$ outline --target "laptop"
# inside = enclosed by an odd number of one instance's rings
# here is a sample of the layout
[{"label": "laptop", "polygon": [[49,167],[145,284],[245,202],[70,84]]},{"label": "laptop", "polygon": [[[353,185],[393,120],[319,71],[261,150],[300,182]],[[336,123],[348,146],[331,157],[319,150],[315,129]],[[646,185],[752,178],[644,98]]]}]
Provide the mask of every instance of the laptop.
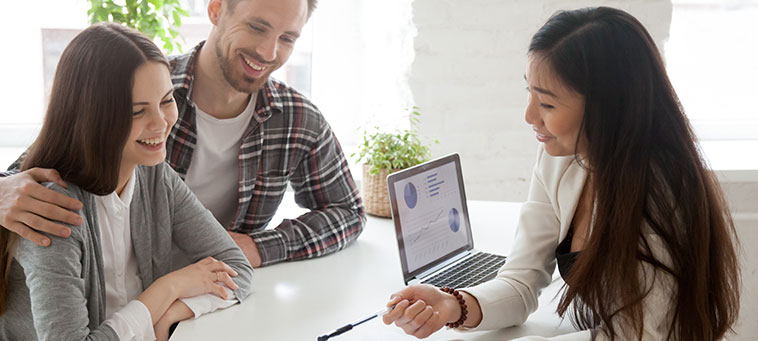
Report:
[{"label": "laptop", "polygon": [[388,175],[387,180],[392,216],[394,223],[405,285],[423,283],[454,288],[470,287],[494,278],[498,270],[505,262],[505,256],[481,252],[474,249],[459,154],[452,154]]}]

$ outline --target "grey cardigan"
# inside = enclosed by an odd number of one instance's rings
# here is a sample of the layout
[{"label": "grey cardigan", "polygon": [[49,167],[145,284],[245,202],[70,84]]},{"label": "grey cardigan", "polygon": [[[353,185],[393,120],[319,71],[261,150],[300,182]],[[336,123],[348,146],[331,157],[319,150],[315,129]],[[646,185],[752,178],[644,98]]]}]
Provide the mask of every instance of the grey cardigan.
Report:
[{"label": "grey cardigan", "polygon": [[[60,238],[50,235],[52,242],[49,247],[40,247],[26,240],[19,239],[9,279],[7,310],[0,318],[0,340],[118,340],[114,330],[103,323],[105,319],[105,283],[99,231],[97,221],[94,196],[70,183],[67,190],[54,184],[45,184],[50,188],[80,200],[85,206],[79,213],[85,221],[81,227],[73,226],[70,238]],[[143,290],[160,277],[173,271],[171,249],[176,247],[196,261],[211,256],[231,266],[239,275],[233,279],[240,288],[233,293],[241,300],[248,296],[252,288],[253,268],[225,230],[203,206],[174,171],[166,163],[151,167],[137,167],[134,193],[130,208],[131,234]]]}]

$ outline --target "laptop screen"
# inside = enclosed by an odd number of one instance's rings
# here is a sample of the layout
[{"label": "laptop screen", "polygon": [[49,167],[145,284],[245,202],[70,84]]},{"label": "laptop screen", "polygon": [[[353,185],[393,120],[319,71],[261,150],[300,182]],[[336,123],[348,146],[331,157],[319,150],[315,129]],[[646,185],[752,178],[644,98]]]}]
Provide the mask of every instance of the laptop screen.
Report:
[{"label": "laptop screen", "polygon": [[448,257],[473,248],[459,158],[456,153],[389,175],[388,182],[393,215],[404,274],[412,277],[442,262]]}]

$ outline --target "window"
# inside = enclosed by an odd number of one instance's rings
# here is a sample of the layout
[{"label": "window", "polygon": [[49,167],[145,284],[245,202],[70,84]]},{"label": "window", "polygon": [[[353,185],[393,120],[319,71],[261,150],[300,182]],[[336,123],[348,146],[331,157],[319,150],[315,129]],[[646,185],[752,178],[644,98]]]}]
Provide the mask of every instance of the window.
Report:
[{"label": "window", "polygon": [[728,140],[758,140],[758,106],[752,102],[758,90],[758,23],[758,2],[747,0],[674,0],[669,40],[665,45],[665,54],[668,73],[687,114],[697,134],[701,141]]},{"label": "window", "polygon": [[[408,110],[414,103],[407,82],[407,74],[414,56],[413,47],[414,26],[412,20],[411,0],[391,1],[352,0],[348,1],[322,1],[304,29],[288,62],[273,75],[311,98],[323,113],[338,137],[347,157],[355,151],[364,131],[359,128],[380,126],[385,130],[408,127]],[[0,170],[8,166],[34,139],[42,122],[50,84],[60,54],[73,36],[88,25],[87,10],[90,3],[80,0],[39,0],[33,6],[44,9],[31,16],[7,16],[6,20],[0,21],[0,34],[12,53],[0,53],[0,71],[4,79],[0,86],[0,101],[5,105],[0,114]],[[186,52],[207,36],[211,28],[206,11],[208,0],[185,0],[191,14],[191,18],[185,18],[179,30],[184,37],[183,48]],[[27,13],[31,5],[27,2],[17,1],[6,4],[6,13]]]},{"label": "window", "polygon": [[[7,16],[6,20],[0,21],[0,31],[4,42],[10,49],[0,55],[0,72],[5,80],[0,87],[0,100],[5,105],[0,114],[0,169],[4,169],[33,142],[41,125],[57,63],[63,50],[76,34],[89,25],[87,14],[89,2],[79,0],[40,0],[34,5],[45,9],[32,16]],[[288,63],[275,73],[275,77],[283,80],[305,94],[310,95],[311,82],[310,58],[311,44],[310,25],[306,27]],[[208,0],[185,0],[191,16],[184,19],[180,31],[185,39],[182,45],[184,51],[188,51],[207,36],[211,29],[206,10]],[[30,4],[26,2],[11,2],[6,5],[7,13],[28,13]]]}]

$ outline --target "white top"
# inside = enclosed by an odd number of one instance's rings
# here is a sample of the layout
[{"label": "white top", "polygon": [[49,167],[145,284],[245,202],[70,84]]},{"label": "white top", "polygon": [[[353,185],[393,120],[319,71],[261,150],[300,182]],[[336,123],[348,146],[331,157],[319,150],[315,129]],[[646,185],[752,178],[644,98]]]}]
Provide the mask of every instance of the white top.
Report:
[{"label": "white top", "polygon": [[[119,197],[115,192],[107,195],[95,197],[98,226],[100,232],[106,293],[106,323],[114,330],[121,340],[155,340],[152,318],[148,309],[144,304],[136,299],[143,291],[132,243],[129,211],[135,184],[134,180],[135,176],[133,173]],[[237,300],[224,300],[213,295],[208,294],[182,300],[193,312],[196,318],[200,315],[233,305]],[[227,293],[233,295],[232,291],[226,288]]]},{"label": "white top", "polygon": [[246,108],[236,117],[228,119],[217,119],[196,106],[197,142],[191,162],[186,175],[185,182],[205,207],[209,209],[218,221],[225,227],[229,227],[234,221],[238,205],[239,173],[239,152],[243,135],[247,129],[252,118],[255,107],[256,94],[252,94]]},{"label": "white top", "polygon": [[[496,278],[480,285],[465,290],[478,299],[482,312],[482,322],[474,330],[496,329],[522,324],[536,308],[541,290],[550,284],[556,264],[555,251],[558,245],[567,235],[586,177],[585,170],[574,161],[574,156],[560,157],[549,156],[540,145],[527,200],[522,206],[512,249],[504,266],[500,269]],[[671,297],[674,297],[674,282],[669,274],[659,271],[653,283],[653,267],[646,263],[642,263],[641,286],[652,289],[643,300],[644,327],[642,340],[657,340],[666,338],[672,317]],[[656,258],[665,264],[672,264],[657,235],[648,232],[645,236]],[[556,340],[587,340],[591,339],[590,330],[561,336]],[[630,327],[622,325],[614,329],[622,333],[633,332]],[[596,336],[598,340],[607,340],[607,336],[600,330]],[[622,334],[620,339],[632,339],[630,335]],[[545,338],[530,336],[529,340],[541,340]]]},{"label": "white top", "polygon": [[133,173],[119,197],[115,192],[104,196],[96,196],[97,221],[101,239],[101,243],[106,293],[106,321],[114,330],[121,340],[155,340],[150,312],[145,305],[136,299],[142,291],[141,281],[138,275],[137,261],[133,250],[130,229],[129,207],[134,189],[134,175]]}]

